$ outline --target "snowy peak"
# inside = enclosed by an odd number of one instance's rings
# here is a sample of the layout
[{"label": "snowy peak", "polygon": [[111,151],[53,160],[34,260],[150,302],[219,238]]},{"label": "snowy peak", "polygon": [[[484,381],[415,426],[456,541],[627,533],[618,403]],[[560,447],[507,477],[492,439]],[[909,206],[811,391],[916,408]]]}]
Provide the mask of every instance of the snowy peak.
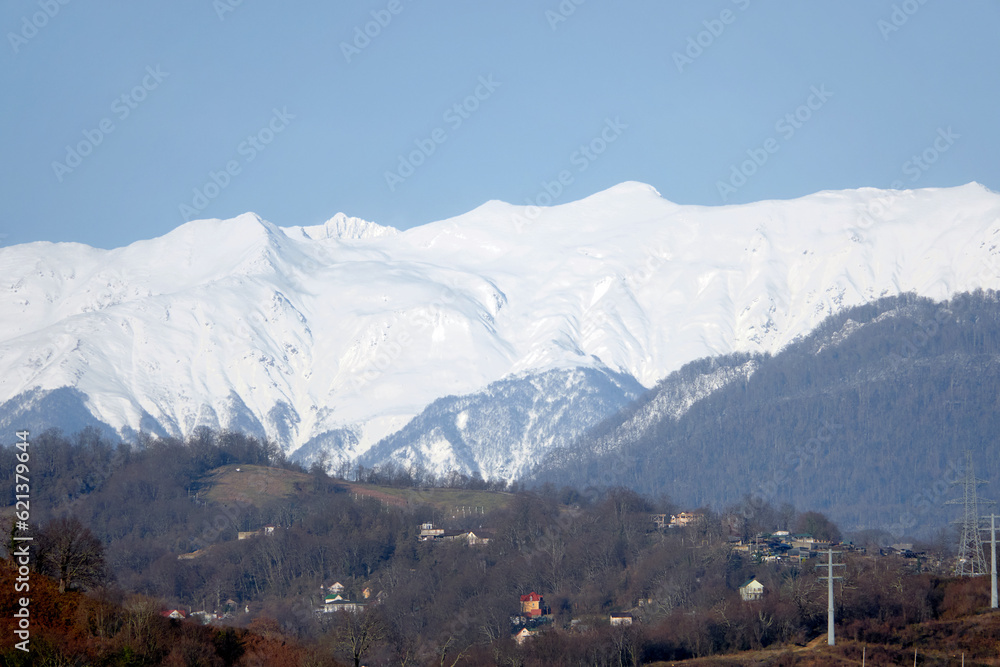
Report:
[{"label": "snowy peak", "polygon": [[381,225],[355,217],[351,217],[341,212],[328,220],[322,225],[286,228],[285,230],[290,236],[306,238],[312,240],[341,239],[356,240],[395,236],[399,233],[398,229]]},{"label": "snowy peak", "polygon": [[631,200],[639,198],[648,198],[663,199],[662,196],[654,186],[637,181],[626,181],[589,196],[579,201],[582,204],[595,204],[622,199]]}]

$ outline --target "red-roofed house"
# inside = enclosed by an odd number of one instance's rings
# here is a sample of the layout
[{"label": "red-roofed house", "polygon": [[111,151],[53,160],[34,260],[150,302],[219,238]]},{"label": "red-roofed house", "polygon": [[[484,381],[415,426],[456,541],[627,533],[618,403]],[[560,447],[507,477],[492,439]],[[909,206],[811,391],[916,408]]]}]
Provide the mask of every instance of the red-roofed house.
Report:
[{"label": "red-roofed house", "polygon": [[521,612],[524,615],[532,618],[537,617],[542,615],[542,596],[533,591],[527,595],[520,596]]}]

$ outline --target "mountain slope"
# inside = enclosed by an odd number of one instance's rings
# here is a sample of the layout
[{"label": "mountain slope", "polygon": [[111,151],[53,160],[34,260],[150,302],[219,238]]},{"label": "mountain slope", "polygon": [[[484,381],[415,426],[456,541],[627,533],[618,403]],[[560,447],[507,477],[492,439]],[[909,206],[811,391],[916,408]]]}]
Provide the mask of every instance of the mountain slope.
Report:
[{"label": "mountain slope", "polygon": [[[471,395],[500,380],[581,368],[607,370],[650,386],[691,359],[735,352],[775,352],[842,308],[906,290],[937,299],[978,287],[998,287],[996,238],[1000,230],[1000,197],[980,186],[895,192],[869,189],[820,193],[799,199],[720,207],[681,206],[665,201],[646,184],[626,183],[583,200],[545,209],[490,202],[464,215],[401,232],[339,214],[323,226],[280,228],[249,213],[230,220],[195,220],[162,237],[107,251],[74,244],[34,243],[0,249],[0,404],[14,415],[22,404],[63,388],[73,389],[95,421],[125,433],[144,429],[185,436],[199,426],[244,429],[279,440],[288,452],[333,449],[331,461],[357,458],[444,396]],[[528,441],[490,437],[500,449],[523,451]]]},{"label": "mountain slope", "polygon": [[428,469],[454,471],[471,475],[476,472],[486,479],[517,480],[551,449],[568,446],[602,418],[612,415],[643,393],[645,389],[631,377],[595,369],[577,368],[505,378],[472,395],[439,398],[402,429],[379,442],[362,457],[361,464],[368,465],[391,461],[407,466],[419,465]]},{"label": "mountain slope", "polygon": [[[898,537],[904,534],[926,535],[960,516],[960,509],[944,503],[962,494],[955,484],[965,474],[965,449],[972,450],[976,476],[991,483],[979,492],[985,497],[997,497],[1000,469],[996,456],[1000,417],[1000,300],[996,292],[959,295],[943,304],[910,295],[879,300],[828,318],[816,331],[776,355],[697,362],[670,377],[638,407],[607,423],[566,449],[554,451],[537,472],[537,480],[569,484],[625,485],[650,494],[666,493],[685,506],[711,505],[718,510],[749,495],[779,506],[782,502],[827,512],[846,529],[881,528]],[[673,393],[675,384],[706,376],[713,365],[737,378],[692,404],[683,415],[657,407]],[[754,370],[741,378],[739,371],[752,365]]]}]

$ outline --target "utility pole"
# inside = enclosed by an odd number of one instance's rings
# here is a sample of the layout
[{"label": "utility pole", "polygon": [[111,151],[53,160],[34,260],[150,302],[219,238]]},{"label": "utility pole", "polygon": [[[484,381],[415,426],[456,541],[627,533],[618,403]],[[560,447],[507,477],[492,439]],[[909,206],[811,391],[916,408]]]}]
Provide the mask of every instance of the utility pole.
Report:
[{"label": "utility pole", "polygon": [[998,608],[998,593],[997,574],[996,551],[996,524],[995,520],[997,516],[995,513],[990,515],[990,529],[991,537],[990,541],[991,547],[991,608],[995,609]]},{"label": "utility pole", "polygon": [[844,563],[833,563],[833,554],[842,552],[833,552],[832,548],[828,550],[828,563],[818,563],[815,567],[828,567],[828,573],[826,577],[820,577],[821,580],[825,578],[828,582],[828,645],[835,646],[834,613],[834,592],[833,583],[834,579],[841,579],[844,577],[834,577],[833,572],[833,567],[844,567]]},{"label": "utility pole", "polygon": [[995,514],[991,514],[991,591],[991,608],[998,609],[998,592],[997,575],[996,552],[996,537]]}]

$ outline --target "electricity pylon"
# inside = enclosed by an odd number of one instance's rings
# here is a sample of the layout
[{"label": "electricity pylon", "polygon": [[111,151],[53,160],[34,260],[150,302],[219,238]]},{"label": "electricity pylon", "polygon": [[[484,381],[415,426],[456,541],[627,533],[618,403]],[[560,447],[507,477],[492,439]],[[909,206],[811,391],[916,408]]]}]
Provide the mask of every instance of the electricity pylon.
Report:
[{"label": "electricity pylon", "polygon": [[966,473],[964,479],[952,483],[963,486],[963,493],[962,498],[950,500],[947,504],[960,504],[964,506],[962,519],[958,522],[962,527],[962,535],[960,540],[958,560],[955,571],[956,576],[981,576],[989,572],[983,552],[983,548],[980,532],[980,517],[978,507],[980,502],[989,503],[993,501],[978,501],[976,488],[987,481],[975,478],[971,450],[966,450]]}]

